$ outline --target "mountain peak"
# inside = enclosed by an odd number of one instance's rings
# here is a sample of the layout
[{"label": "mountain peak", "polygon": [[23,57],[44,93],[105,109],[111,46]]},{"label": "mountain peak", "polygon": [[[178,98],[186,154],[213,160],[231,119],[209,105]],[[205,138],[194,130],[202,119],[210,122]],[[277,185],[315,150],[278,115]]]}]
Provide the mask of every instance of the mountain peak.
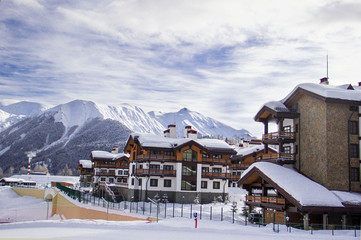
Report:
[{"label": "mountain peak", "polygon": [[177,112],[179,113],[184,113],[189,112],[191,111],[187,108],[186,107],[182,108],[182,109]]}]

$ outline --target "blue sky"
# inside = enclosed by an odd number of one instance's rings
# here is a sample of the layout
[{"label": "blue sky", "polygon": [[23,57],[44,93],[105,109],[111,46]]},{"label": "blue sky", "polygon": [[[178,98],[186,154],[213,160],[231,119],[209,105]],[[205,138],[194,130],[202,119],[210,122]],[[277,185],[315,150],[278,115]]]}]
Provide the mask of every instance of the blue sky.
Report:
[{"label": "blue sky", "polygon": [[55,105],[77,99],[83,99],[111,105],[125,103],[136,105],[147,111],[153,110],[165,112],[176,111],[185,107],[216,119],[238,129],[245,128],[260,137],[264,126],[253,121],[254,115],[265,102],[283,99],[298,83],[311,82],[318,83],[326,74],[326,55],[329,54],[329,71],[330,83],[334,85],[349,83],[356,84],[359,80],[359,64],[361,57],[361,1],[307,0],[303,1],[261,0],[196,0],[170,1],[166,0],[86,1],[24,0],[1,0],[0,5],[0,99],[27,100]]}]

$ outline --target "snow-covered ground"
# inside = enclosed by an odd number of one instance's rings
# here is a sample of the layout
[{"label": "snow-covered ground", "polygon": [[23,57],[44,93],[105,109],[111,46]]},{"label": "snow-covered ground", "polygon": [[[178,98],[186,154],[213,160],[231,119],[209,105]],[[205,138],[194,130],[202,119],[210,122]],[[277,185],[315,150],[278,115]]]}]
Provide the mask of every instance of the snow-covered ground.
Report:
[{"label": "snow-covered ground", "polygon": [[195,230],[195,222],[193,219],[176,217],[149,223],[145,221],[121,222],[115,222],[100,220],[58,220],[56,215],[50,220],[46,220],[47,207],[47,203],[39,199],[31,197],[21,197],[16,194],[9,188],[0,187],[0,219],[5,219],[10,210],[18,215],[17,222],[0,224],[0,239],[113,239],[155,239],[159,240],[166,239],[178,240],[191,239],[205,239],[209,240],[218,239],[225,239],[229,240],[236,239],[249,239],[258,240],[265,239],[269,240],[274,239],[353,239],[360,239],[360,232],[357,230],[357,237],[354,237],[354,231],[336,231],[334,236],[331,235],[331,231],[314,231],[313,235],[308,231],[293,229],[291,233],[286,231],[286,227],[280,226],[280,233],[274,233],[271,225],[263,227],[235,224],[225,221],[212,221],[203,219],[198,221],[198,228]]}]

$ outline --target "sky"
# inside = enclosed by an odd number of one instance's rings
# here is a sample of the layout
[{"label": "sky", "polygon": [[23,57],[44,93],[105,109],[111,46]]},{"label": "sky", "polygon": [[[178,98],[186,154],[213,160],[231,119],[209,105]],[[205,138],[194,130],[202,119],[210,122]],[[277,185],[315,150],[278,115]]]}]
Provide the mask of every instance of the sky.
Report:
[{"label": "sky", "polygon": [[85,0],[0,0],[0,99],[32,101],[54,105],[68,102],[76,99],[89,100],[99,103],[111,105],[126,103],[138,106],[147,111],[175,112],[184,107],[213,118],[238,129],[244,128],[259,137],[263,130],[263,124],[254,122],[253,118],[265,102],[283,99],[297,84],[308,82],[319,83],[319,79],[327,75],[327,54],[330,85],[358,84],[361,53],[361,2],[356,0],[306,0],[300,1],[270,0],[182,0],[178,1],[156,0],[105,0],[101,1]]}]

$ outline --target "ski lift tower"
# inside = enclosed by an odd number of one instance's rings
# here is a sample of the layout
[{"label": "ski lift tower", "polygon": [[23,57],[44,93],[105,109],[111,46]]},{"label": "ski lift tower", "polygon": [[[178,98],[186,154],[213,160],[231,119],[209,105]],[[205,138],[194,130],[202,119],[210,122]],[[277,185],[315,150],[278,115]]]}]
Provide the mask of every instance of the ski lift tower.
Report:
[{"label": "ski lift tower", "polygon": [[31,162],[32,158],[36,156],[36,152],[30,151],[24,153],[27,155],[28,159],[28,170],[27,174],[29,175],[30,174],[31,166]]}]

